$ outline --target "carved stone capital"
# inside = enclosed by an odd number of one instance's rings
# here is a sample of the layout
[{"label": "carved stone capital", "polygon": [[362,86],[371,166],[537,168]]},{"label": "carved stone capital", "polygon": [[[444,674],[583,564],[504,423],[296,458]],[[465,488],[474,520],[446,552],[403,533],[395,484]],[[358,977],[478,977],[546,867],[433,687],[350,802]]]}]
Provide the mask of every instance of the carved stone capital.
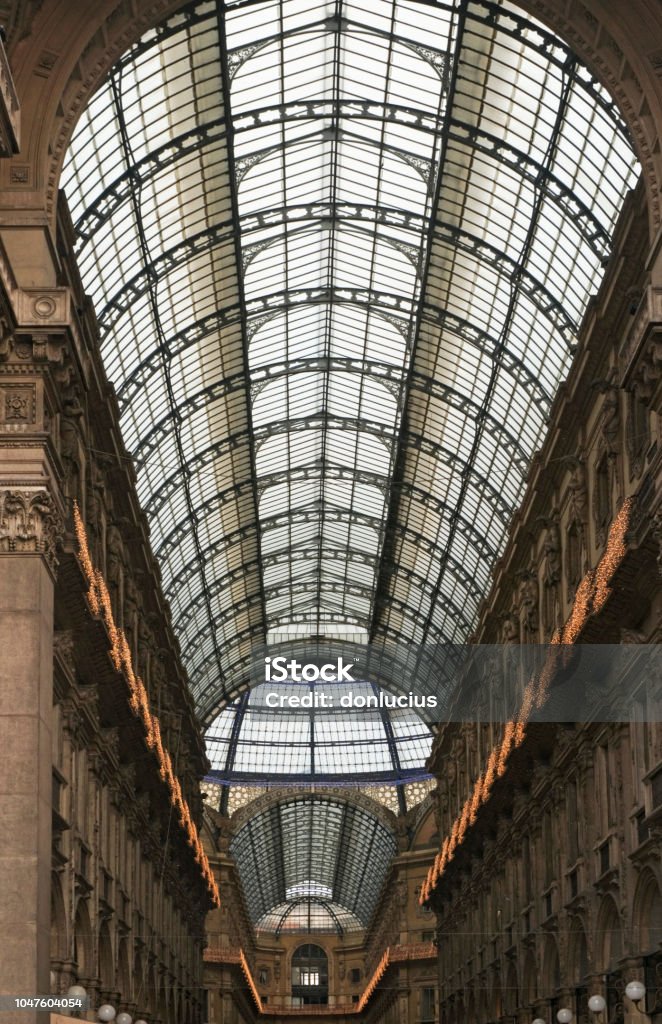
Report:
[{"label": "carved stone capital", "polygon": [[50,492],[43,488],[24,488],[16,489],[0,488],[0,554],[12,554],[37,553],[42,554],[52,572],[57,570],[57,548],[63,533],[63,520]]}]

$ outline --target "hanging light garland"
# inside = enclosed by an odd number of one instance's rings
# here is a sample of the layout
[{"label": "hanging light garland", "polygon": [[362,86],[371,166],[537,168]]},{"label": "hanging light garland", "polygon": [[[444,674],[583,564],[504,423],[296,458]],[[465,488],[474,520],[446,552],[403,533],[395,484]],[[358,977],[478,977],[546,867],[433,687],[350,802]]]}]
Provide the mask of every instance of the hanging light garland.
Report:
[{"label": "hanging light garland", "polygon": [[378,965],[365,988],[360,998],[356,1007],[356,1013],[361,1012],[369,1000],[387,969],[390,962],[390,947],[387,947]]},{"label": "hanging light garland", "polygon": [[264,1013],[263,1004],[251,972],[249,964],[242,948],[239,949],[239,962],[255,1003],[257,1009],[259,1013]]},{"label": "hanging light garland", "polygon": [[[528,720],[533,709],[544,705],[552,681],[565,659],[563,650],[550,650],[541,672],[527,683],[517,720],[506,722],[502,742],[491,751],[485,770],[478,778],[470,795],[453,825],[449,836],[445,838],[421,888],[419,904],[426,903],[457,849],[464,839],[468,828],[475,823],[479,808],[488,800],[495,780],[505,773],[509,756],[524,740]],[[605,551],[596,569],[587,572],[578,586],[570,615],[563,627],[555,632],[550,645],[563,647],[575,644],[590,615],[601,611],[611,592],[611,581],[626,552],[626,537],[630,523],[634,501],[629,497],[623,503],[610,529]]]},{"label": "hanging light garland", "polygon": [[180,783],[173,770],[171,755],[163,745],[158,718],[151,712],[148,696],[142,679],[134,673],[131,652],[123,630],[116,625],[107,584],[101,572],[94,567],[90,554],[87,536],[78,505],[74,502],[73,516],[78,547],[78,558],[88,586],[87,599],[92,613],[103,620],[111,643],[110,654],[113,665],[126,681],[129,692],[129,704],[133,713],[141,722],[145,730],[145,742],[155,756],[160,776],[168,788],[171,803],[177,814],[178,822],[185,835],[187,843],[192,849],[195,861],[203,875],[213,907],[220,907],[220,898],[216,882],[187,803],[183,796]]}]

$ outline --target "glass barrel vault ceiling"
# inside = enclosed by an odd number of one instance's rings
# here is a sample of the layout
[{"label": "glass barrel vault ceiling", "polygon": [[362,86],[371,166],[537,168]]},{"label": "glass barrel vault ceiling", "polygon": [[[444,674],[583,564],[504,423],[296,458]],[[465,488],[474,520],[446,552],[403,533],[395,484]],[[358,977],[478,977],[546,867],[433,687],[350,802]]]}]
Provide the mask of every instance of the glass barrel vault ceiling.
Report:
[{"label": "glass barrel vault ceiling", "polygon": [[139,488],[200,714],[206,722],[246,685],[249,654],[266,639],[326,635],[385,642],[460,642],[468,636],[522,490],[529,460],[542,438],[553,395],[567,371],[587,300],[598,286],[618,211],[638,169],[613,102],[561,42],[510,5],[469,0],[335,0],[230,0],[192,4],[150,33],[121,60],[81,117],[62,177],[75,222],[82,278],[96,305],[106,369],[118,392],[125,441],[137,460]]},{"label": "glass barrel vault ceiling", "polygon": [[377,818],[353,804],[318,796],[280,802],[248,820],[232,840],[229,850],[237,864],[251,919],[258,930],[273,932],[324,931],[354,931],[368,926],[397,846],[395,837]]}]

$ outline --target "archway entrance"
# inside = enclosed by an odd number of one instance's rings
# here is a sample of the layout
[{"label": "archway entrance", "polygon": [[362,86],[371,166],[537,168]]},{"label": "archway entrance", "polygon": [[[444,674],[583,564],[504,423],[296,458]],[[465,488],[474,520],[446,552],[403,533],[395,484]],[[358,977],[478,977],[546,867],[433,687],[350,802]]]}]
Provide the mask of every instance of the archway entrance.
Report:
[{"label": "archway entrance", "polygon": [[328,958],[323,948],[315,944],[304,944],[296,949],[292,959],[291,981],[292,985],[292,1002],[293,1006],[328,1004]]}]

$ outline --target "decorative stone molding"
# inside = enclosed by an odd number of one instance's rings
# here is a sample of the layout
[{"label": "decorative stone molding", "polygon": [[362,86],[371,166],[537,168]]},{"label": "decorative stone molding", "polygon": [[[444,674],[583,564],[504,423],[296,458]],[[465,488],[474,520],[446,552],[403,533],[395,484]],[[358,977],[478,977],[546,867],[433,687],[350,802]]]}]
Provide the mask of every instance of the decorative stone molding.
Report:
[{"label": "decorative stone molding", "polygon": [[15,430],[32,426],[36,423],[36,384],[16,381],[11,383],[0,383],[0,426],[6,430]]},{"label": "decorative stone molding", "polygon": [[[0,339],[0,363],[9,363],[14,364],[9,368],[14,372],[24,372],[29,369],[30,364],[63,363],[64,359],[65,343],[63,337],[49,334],[45,331],[36,332],[29,334],[6,335]],[[23,369],[20,364],[25,364]]]},{"label": "decorative stone molding", "polygon": [[649,286],[644,293],[634,320],[619,353],[622,386],[634,392],[639,399],[658,412],[662,407],[662,289]]},{"label": "decorative stone molding", "polygon": [[63,532],[63,524],[61,516],[50,493],[43,488],[5,489],[0,489],[0,554],[13,553],[38,553],[42,554],[53,573],[57,568],[57,548]]},{"label": "decorative stone molding", "polygon": [[74,677],[75,675],[74,648],[75,649],[73,630],[56,630],[53,635],[53,653]]},{"label": "decorative stone molding", "polygon": [[62,287],[46,289],[39,287],[17,288],[14,298],[15,310],[19,326],[40,328],[61,327],[68,326],[70,322],[70,292],[68,288]]}]

